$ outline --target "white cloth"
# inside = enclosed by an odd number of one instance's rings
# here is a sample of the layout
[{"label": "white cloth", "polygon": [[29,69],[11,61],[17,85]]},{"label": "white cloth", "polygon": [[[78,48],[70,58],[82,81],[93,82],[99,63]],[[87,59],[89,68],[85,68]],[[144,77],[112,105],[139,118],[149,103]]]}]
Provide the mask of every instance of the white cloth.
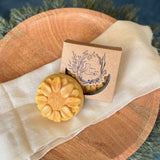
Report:
[{"label": "white cloth", "polygon": [[82,110],[77,116],[67,122],[55,123],[47,119],[42,117],[40,111],[37,109],[35,101],[36,91],[40,82],[48,75],[59,72],[60,59],[57,60],[14,80],[0,84],[0,160],[18,160],[29,159],[36,160],[43,156],[48,151],[54,147],[72,138],[88,126],[109,117],[136,98],[160,88],[160,58],[157,53],[156,49],[151,46],[152,34],[151,30],[148,26],[144,26],[128,21],[118,21],[92,42],[96,44],[116,46],[122,47],[123,51],[114,98],[112,103],[107,103],[90,100],[86,100]]}]

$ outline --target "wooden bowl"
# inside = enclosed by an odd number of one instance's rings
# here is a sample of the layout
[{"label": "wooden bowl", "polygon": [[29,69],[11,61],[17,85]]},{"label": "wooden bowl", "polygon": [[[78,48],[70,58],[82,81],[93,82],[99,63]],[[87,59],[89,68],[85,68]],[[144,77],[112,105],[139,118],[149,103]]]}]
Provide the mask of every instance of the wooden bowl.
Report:
[{"label": "wooden bowl", "polygon": [[[22,22],[7,34],[0,43],[0,82],[8,81],[33,70],[45,64],[55,60],[61,56],[62,46],[64,40],[69,39],[85,42],[89,42],[91,41],[103,32],[117,20],[99,12],[85,9],[69,8],[58,9],[38,14]],[[56,159],[63,160],[82,159],[88,160],[92,159],[96,160],[115,159],[125,159],[132,155],[143,143],[146,139],[151,131],[155,122],[157,115],[159,106],[160,92],[157,90],[133,101],[121,110],[109,118],[95,125],[93,125],[87,128],[71,140],[58,146],[46,154],[41,160],[52,160]]]}]

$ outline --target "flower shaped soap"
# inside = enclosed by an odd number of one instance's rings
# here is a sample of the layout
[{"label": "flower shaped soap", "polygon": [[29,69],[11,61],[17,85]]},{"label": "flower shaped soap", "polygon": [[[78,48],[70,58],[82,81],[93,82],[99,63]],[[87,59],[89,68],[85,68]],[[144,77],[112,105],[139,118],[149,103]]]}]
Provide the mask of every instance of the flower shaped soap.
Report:
[{"label": "flower shaped soap", "polygon": [[83,90],[82,89],[79,83],[73,78],[65,74],[59,73],[60,74],[55,74],[51,75],[46,78],[41,82],[37,91],[36,101],[38,105],[39,110],[40,110],[42,115],[47,118],[56,122],[65,121],[70,119],[78,113],[82,107],[84,100]]}]

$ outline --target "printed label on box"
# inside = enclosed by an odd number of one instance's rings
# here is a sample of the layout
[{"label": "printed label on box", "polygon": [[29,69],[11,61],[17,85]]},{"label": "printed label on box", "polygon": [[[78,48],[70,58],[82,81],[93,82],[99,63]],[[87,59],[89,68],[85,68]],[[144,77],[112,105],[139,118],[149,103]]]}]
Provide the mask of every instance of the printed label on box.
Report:
[{"label": "printed label on box", "polygon": [[103,46],[92,44],[87,44],[79,42],[75,42],[70,40],[68,40],[64,42],[61,62],[60,72],[68,74],[78,80],[82,87],[85,95],[85,98],[102,101],[107,102],[112,102],[118,71],[122,50],[121,48],[117,47],[111,47]]}]

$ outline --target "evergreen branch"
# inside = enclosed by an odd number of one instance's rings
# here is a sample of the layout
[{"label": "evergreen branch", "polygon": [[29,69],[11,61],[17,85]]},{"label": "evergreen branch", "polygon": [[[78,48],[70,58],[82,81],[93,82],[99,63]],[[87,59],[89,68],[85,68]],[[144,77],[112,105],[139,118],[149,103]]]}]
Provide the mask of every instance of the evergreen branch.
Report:
[{"label": "evergreen branch", "polygon": [[160,23],[155,23],[157,24],[153,24],[150,26],[152,30],[155,35],[156,36],[160,36]]},{"label": "evergreen branch", "polygon": [[8,22],[8,21],[1,17],[0,18],[0,38],[3,38],[5,35],[6,34],[11,30],[14,26]]},{"label": "evergreen branch", "polygon": [[44,11],[44,10],[43,8],[39,6],[34,8],[28,5],[27,7],[23,7],[19,9],[11,9],[10,18],[9,23],[13,25],[14,26],[15,26],[23,21],[28,18],[39,13]]},{"label": "evergreen branch", "polygon": [[58,8],[71,7],[77,7],[90,9],[99,11],[109,15],[117,19],[131,20],[132,21],[137,22],[138,18],[137,16],[136,18],[137,9],[132,7],[132,5],[122,6],[124,7],[118,7],[116,8],[114,4],[111,0],[87,0],[71,0],[67,3],[66,4],[65,0],[44,0],[43,2],[43,6],[33,7],[32,8],[29,4],[25,7],[24,7],[17,9],[12,9],[10,13],[10,19],[8,20],[3,19],[5,18],[0,17],[0,39],[2,39],[5,35],[7,33],[13,28],[20,23],[26,19],[32,16],[42,12],[45,11]]},{"label": "evergreen branch", "polygon": [[64,1],[66,0],[44,0],[43,3],[44,7],[43,8],[45,11],[58,8],[63,8],[68,7],[68,4]]},{"label": "evergreen branch", "polygon": [[[121,7],[118,7],[116,8],[112,0],[87,0],[71,0],[67,3],[66,4],[65,0],[44,0],[43,2],[43,6],[31,7],[28,3],[27,7],[23,7],[18,9],[12,9],[10,13],[10,19],[8,20],[3,19],[5,18],[0,17],[0,39],[2,39],[10,30],[23,21],[28,18],[32,16],[42,12],[45,11],[58,8],[71,7],[77,7],[90,9],[99,11],[109,15],[117,19],[122,20],[129,20],[135,22],[139,21],[138,20],[138,18],[136,15],[139,9],[135,8],[134,9],[132,5],[125,5]],[[160,52],[160,36],[154,36],[154,38],[152,42],[152,45],[159,49],[159,54]],[[160,24],[156,24],[151,26],[153,33],[156,33],[160,31]]]},{"label": "evergreen branch", "polygon": [[154,37],[152,41],[152,45],[158,49],[158,51],[160,56],[160,23],[158,23],[150,26],[154,34]]},{"label": "evergreen branch", "polygon": [[97,4],[96,0],[89,0],[85,1],[87,0],[82,0],[82,8],[84,8],[96,10],[97,6]]}]

